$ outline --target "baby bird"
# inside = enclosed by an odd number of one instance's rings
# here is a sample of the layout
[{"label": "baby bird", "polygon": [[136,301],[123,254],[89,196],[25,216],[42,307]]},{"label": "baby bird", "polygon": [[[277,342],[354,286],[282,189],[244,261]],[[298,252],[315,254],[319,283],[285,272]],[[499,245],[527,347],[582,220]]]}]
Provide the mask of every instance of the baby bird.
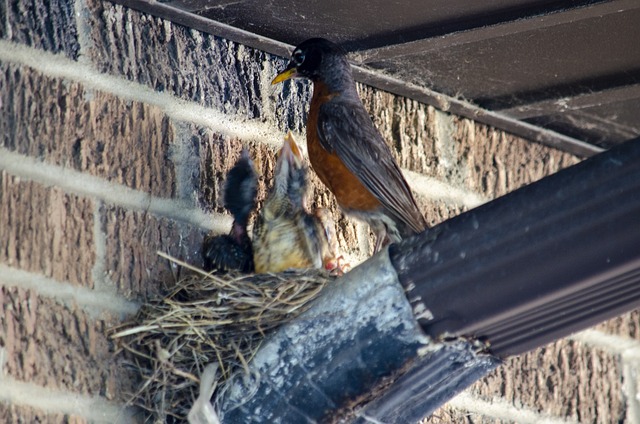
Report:
[{"label": "baby bird", "polygon": [[277,159],[273,184],[255,224],[253,234],[253,253],[256,273],[279,272],[292,268],[328,268],[332,272],[340,263],[335,254],[335,241],[329,238],[335,235],[333,224],[326,212],[320,210],[315,214],[310,214],[305,210],[304,202],[307,186],[308,168],[292,135],[288,133]]},{"label": "baby bird", "polygon": [[230,233],[226,235],[207,236],[204,241],[201,252],[205,271],[217,270],[222,272],[235,271],[246,273],[253,272],[254,266],[251,240],[248,235],[247,228],[250,213],[255,208],[258,180],[253,163],[247,151],[243,149],[240,157],[232,169],[227,174],[223,194],[224,206],[232,215],[234,219]]}]

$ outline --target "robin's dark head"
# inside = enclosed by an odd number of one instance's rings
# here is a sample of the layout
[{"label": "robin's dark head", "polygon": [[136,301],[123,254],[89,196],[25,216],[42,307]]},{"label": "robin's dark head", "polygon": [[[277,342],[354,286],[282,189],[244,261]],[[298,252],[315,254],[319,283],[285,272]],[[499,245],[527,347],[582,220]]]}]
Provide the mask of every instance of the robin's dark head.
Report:
[{"label": "robin's dark head", "polygon": [[[308,168],[305,163],[302,155],[290,132],[285,136],[285,141],[279,153],[274,174],[274,181],[273,186],[264,207],[278,209],[290,206],[296,209],[302,208],[306,192],[307,184],[307,176]],[[277,215],[275,210],[271,212]]]},{"label": "robin's dark head", "polygon": [[339,74],[346,73],[350,78],[351,70],[346,58],[346,52],[338,45],[328,40],[321,38],[313,38],[305,41],[300,44],[294,49],[289,63],[285,69],[275,77],[271,84],[275,84],[296,77],[308,78],[314,82],[320,80],[324,82]]},{"label": "robin's dark head", "polygon": [[243,149],[240,157],[232,169],[227,174],[224,190],[224,207],[229,210],[237,223],[246,227],[249,215],[255,206],[255,201],[257,193],[258,179],[253,163],[246,149]]}]

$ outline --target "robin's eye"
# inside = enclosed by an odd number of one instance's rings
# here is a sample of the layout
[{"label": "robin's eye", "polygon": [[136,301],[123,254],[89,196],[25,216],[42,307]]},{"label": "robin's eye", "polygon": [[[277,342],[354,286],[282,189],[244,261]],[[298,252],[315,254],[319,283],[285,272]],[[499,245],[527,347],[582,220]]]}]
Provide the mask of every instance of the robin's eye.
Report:
[{"label": "robin's eye", "polygon": [[304,62],[305,56],[301,51],[295,51],[292,56],[292,60],[296,65],[300,65]]}]

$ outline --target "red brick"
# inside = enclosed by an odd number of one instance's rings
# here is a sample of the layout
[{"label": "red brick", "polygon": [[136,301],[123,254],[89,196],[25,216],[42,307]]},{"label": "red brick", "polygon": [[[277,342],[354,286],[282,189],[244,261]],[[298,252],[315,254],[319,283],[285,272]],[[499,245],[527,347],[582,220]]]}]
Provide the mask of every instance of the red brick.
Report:
[{"label": "red brick", "polygon": [[174,138],[174,129],[169,119],[156,107],[137,102],[130,102],[102,92],[87,91],[80,83],[47,77],[31,69],[3,63],[0,67],[0,86],[6,86],[12,89],[0,91],[2,105],[0,124],[0,132],[3,146],[19,153],[42,159],[50,163],[71,168],[159,196],[170,197],[175,195],[176,188],[174,165],[171,161],[171,144]]},{"label": "red brick", "polygon": [[519,356],[507,359],[504,364],[491,374],[474,385],[471,390],[480,396],[489,399],[496,396],[518,405],[522,404],[527,408],[540,411],[553,416],[564,417],[586,423],[602,423],[623,422],[625,415],[625,401],[622,391],[622,374],[620,358],[600,350],[588,347],[576,342],[566,341],[560,341]]},{"label": "red brick", "polygon": [[91,47],[87,52],[87,56],[101,72],[117,75],[148,86],[157,91],[168,92],[178,97],[211,107],[225,113],[272,121],[284,132],[288,128],[300,130],[304,128],[306,105],[310,92],[310,84],[302,81],[293,81],[273,89],[268,82],[286,63],[284,59],[208,34],[187,28],[159,18],[108,2],[97,0],[88,0]]},{"label": "red brick", "polygon": [[101,214],[103,230],[107,238],[105,269],[108,277],[117,286],[120,293],[126,296],[146,295],[157,292],[164,287],[171,287],[179,276],[176,267],[157,255],[156,251],[162,251],[195,266],[201,266],[200,251],[203,235],[203,231],[186,224],[168,219],[154,216],[146,212],[132,211],[113,206],[105,206]]},{"label": "red brick", "polygon": [[547,146],[527,141],[491,127],[445,113],[437,112],[433,107],[405,98],[359,84],[358,88],[363,101],[375,124],[391,148],[402,167],[424,174],[436,177],[451,184],[469,189],[490,198],[498,197],[516,189],[578,162],[578,158]]},{"label": "red brick", "polygon": [[636,340],[640,340],[640,310],[636,310],[613,319],[597,325],[594,329],[608,333],[624,337],[628,337]]},{"label": "red brick", "polygon": [[435,109],[419,102],[370,87],[358,83],[358,91],[365,107],[369,112],[376,127],[390,147],[401,167],[424,174],[434,176],[439,176],[438,171],[439,157],[435,145]]},{"label": "red brick", "polygon": [[429,417],[421,421],[420,424],[458,424],[462,423],[467,424],[516,424],[514,421],[504,420],[489,417],[484,415],[457,410],[449,407],[445,405],[445,406],[437,410]]},{"label": "red brick", "polygon": [[[190,126],[192,137],[196,139],[200,158],[200,169],[198,193],[200,206],[205,210],[221,213],[225,213],[222,197],[225,177],[227,172],[231,169],[240,155],[243,145],[240,140],[223,136],[206,129]],[[260,162],[262,157],[266,156],[264,147],[252,145],[249,153],[257,166]]]},{"label": "red brick", "polygon": [[74,415],[61,414],[57,413],[50,413],[26,406],[8,404],[0,402],[0,422],[10,424],[31,424],[35,423],[42,424],[84,424],[88,422],[84,419]]},{"label": "red brick", "polygon": [[[77,30],[74,3],[64,0],[52,0],[48,1],[38,0],[6,2],[2,18],[0,25],[0,36],[5,37],[14,42],[25,44],[29,46],[54,53],[64,52],[70,58],[77,59],[80,47],[77,38]],[[3,29],[5,24],[7,28]]]},{"label": "red brick", "polygon": [[88,395],[99,395],[124,402],[126,398],[125,391],[131,393],[134,378],[119,364],[114,356],[112,344],[104,333],[115,323],[91,319],[82,309],[62,305],[51,299],[37,296],[36,292],[2,286],[0,290],[0,345],[5,351],[4,373],[14,379],[47,387]]},{"label": "red brick", "polygon": [[33,182],[23,181],[2,171],[0,178],[0,214],[3,222],[0,226],[0,262],[21,269],[42,274],[60,281],[67,281],[74,284],[93,287],[91,272],[95,259],[95,249],[93,235],[93,205],[90,200],[66,193],[56,188],[47,188]]},{"label": "red brick", "polygon": [[454,118],[455,126],[455,132],[452,136],[456,144],[456,152],[465,184],[470,189],[480,193],[489,198],[499,197],[522,186],[529,184],[579,162],[577,157],[540,144],[531,142],[473,121],[461,118]]}]

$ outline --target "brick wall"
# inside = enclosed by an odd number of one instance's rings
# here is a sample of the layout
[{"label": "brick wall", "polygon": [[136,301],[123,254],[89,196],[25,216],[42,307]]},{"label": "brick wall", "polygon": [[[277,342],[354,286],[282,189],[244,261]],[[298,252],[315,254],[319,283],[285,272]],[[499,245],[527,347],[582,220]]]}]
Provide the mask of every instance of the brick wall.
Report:
[{"label": "brick wall", "polygon": [[[112,3],[95,0],[0,2],[0,422],[33,423],[131,422],[136,412],[126,406],[127,394],[138,383],[114,354],[115,348],[106,335],[107,329],[134,312],[141,301],[175,279],[177,271],[155,254],[159,249],[197,265],[200,241],[207,230],[227,231],[231,222],[219,205],[220,181],[242,147],[247,145],[261,171],[261,196],[272,173],[274,153],[286,129],[292,129],[302,141],[309,85],[301,82],[273,88],[269,82],[285,61],[260,51],[168,22]],[[637,392],[640,351],[638,313],[633,313],[509,361],[505,365],[449,403],[425,422],[511,423],[638,422],[640,415]],[[362,86],[359,91],[380,129],[391,144],[432,225],[577,162],[577,158],[404,98]],[[367,229],[340,218],[333,200],[314,178],[314,205],[331,207],[338,221],[340,246],[356,263],[371,245]]]}]

